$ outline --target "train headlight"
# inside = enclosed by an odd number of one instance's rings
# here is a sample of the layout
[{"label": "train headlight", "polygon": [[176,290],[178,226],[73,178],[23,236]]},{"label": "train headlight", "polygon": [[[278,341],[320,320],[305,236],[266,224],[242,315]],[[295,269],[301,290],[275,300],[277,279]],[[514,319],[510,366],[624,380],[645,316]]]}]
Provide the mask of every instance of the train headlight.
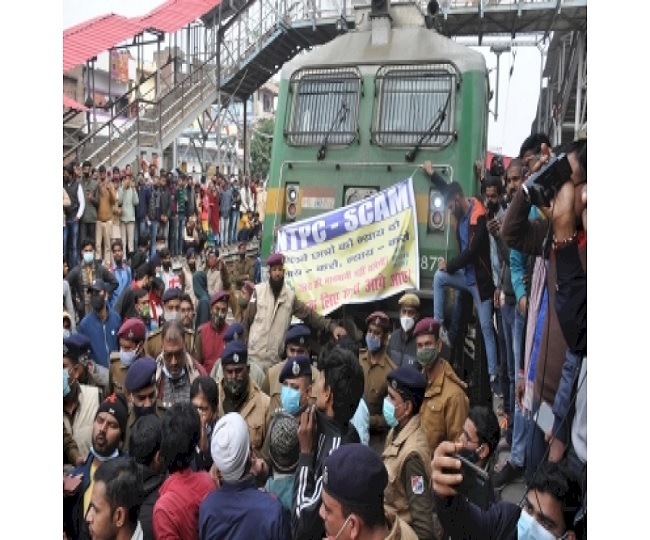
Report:
[{"label": "train headlight", "polygon": [[429,231],[438,231],[444,229],[444,215],[445,211],[444,204],[444,198],[440,192],[432,189],[430,192],[429,203],[429,212],[428,227]]},{"label": "train headlight", "polygon": [[299,187],[297,184],[288,184],[286,187],[285,214],[286,221],[291,221],[295,220],[298,213],[298,209]]}]

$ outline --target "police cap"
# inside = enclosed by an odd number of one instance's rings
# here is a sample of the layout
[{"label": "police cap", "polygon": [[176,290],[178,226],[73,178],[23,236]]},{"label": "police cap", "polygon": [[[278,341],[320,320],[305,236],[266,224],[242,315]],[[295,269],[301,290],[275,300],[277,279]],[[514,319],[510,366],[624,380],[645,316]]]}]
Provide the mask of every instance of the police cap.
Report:
[{"label": "police cap", "polygon": [[134,392],[151,385],[155,383],[155,377],[157,365],[155,360],[150,357],[143,357],[135,360],[133,364],[129,368],[126,375],[124,385],[128,392]]},{"label": "police cap", "polygon": [[311,375],[311,361],[309,357],[305,355],[299,355],[287,359],[279,375],[279,381],[282,385],[286,379],[295,378],[301,376]]}]

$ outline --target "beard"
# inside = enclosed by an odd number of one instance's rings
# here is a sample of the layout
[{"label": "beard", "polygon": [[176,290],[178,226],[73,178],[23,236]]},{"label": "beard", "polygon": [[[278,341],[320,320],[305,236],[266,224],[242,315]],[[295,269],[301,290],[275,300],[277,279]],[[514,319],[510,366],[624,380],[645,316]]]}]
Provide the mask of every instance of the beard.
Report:
[{"label": "beard", "polygon": [[273,293],[276,297],[278,296],[284,284],[284,276],[280,277],[282,278],[276,279],[270,277],[269,280],[269,284]]}]

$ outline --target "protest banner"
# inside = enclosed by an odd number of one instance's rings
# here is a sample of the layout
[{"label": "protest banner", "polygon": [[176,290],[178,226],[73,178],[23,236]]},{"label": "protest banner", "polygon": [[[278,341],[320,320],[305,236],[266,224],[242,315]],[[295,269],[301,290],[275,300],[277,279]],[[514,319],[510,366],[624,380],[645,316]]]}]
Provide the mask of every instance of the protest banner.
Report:
[{"label": "protest banner", "polygon": [[281,227],[278,232],[276,251],[285,254],[285,283],[294,290],[298,298],[323,316],[346,304],[355,304],[382,299],[419,286],[419,263],[417,218],[412,176],[356,203]]}]

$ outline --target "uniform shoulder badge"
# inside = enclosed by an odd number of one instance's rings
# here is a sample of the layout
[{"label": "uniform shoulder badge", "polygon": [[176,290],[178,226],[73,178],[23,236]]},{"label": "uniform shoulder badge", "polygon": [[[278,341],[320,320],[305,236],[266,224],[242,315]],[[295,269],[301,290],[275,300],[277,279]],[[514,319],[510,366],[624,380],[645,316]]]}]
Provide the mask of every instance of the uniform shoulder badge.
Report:
[{"label": "uniform shoulder badge", "polygon": [[418,475],[419,476],[411,476],[411,487],[413,494],[418,495],[422,494],[424,491],[424,480],[422,476]]}]

